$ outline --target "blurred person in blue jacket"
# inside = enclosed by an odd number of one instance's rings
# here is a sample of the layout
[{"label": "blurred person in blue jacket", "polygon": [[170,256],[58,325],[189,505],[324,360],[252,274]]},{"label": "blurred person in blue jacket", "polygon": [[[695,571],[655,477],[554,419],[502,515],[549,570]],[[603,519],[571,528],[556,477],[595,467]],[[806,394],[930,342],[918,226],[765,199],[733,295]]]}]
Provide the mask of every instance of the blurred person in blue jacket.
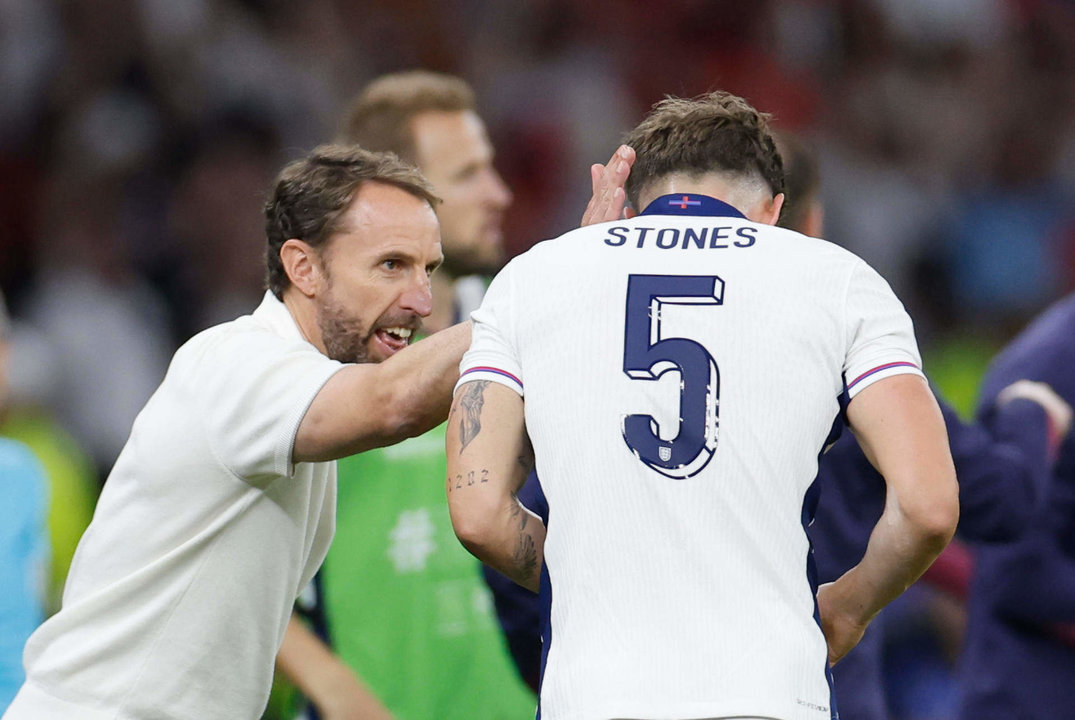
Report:
[{"label": "blurred person in blue jacket", "polygon": [[[970,591],[967,633],[959,671],[961,703],[959,720],[1044,720],[1070,716],[1075,706],[1075,439],[1052,427],[1052,449],[1056,456],[1047,502],[1040,505],[1026,532],[1010,544],[983,546],[978,550]],[[1069,405],[1075,404],[1075,292],[1054,304],[1024,330],[993,362],[982,385],[982,407],[986,413],[1014,382],[1030,381],[1049,384]]]},{"label": "blurred person in blue jacket", "polygon": [[[48,543],[45,523],[47,506],[46,480],[41,466],[28,447],[12,439],[0,437],[0,714],[7,708],[24,680],[22,654],[25,641],[43,619],[44,585]],[[2,296],[0,296],[0,414],[4,410],[7,394],[6,355],[9,324]]]}]

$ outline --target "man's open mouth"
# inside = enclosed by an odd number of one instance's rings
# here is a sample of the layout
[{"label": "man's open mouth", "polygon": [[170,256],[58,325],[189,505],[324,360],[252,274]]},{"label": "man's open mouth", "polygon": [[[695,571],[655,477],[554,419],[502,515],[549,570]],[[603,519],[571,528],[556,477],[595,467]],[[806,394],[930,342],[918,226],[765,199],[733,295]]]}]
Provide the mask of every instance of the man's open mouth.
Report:
[{"label": "man's open mouth", "polygon": [[394,351],[397,351],[404,348],[409,344],[413,331],[411,328],[399,327],[387,327],[376,330],[375,334],[381,342]]}]

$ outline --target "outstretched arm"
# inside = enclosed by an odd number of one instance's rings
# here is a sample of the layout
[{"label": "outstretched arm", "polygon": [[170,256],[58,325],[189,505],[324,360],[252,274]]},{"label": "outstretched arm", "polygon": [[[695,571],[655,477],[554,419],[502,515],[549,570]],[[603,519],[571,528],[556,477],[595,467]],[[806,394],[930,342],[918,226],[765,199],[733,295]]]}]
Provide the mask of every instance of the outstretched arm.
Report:
[{"label": "outstretched arm", "polygon": [[516,496],[533,464],[533,452],[526,434],[522,398],[515,392],[499,384],[484,380],[476,380],[464,384],[458,389],[450,413],[446,439],[448,504],[454,529],[462,544],[475,556],[521,585],[536,592],[539,588],[545,536],[545,529],[539,518],[521,505]]},{"label": "outstretched arm", "polygon": [[958,518],[958,489],[943,419],[934,397],[923,378],[913,375],[899,375],[881,380],[863,390],[849,405],[848,417],[865,454],[887,481],[886,506],[872,533],[862,561],[834,582],[821,587],[817,598],[822,625],[829,645],[829,660],[833,664],[857,644],[870,621],[890,602],[914,582],[933,562],[953,536]]},{"label": "outstretched arm", "polygon": [[458,365],[471,340],[471,322],[465,322],[436,333],[402,350],[383,362],[349,365],[332,376],[316,396],[302,419],[296,437],[292,456],[294,462],[334,460],[373,448],[389,445],[420,434],[443,422],[451,401],[451,391],[458,378]]}]

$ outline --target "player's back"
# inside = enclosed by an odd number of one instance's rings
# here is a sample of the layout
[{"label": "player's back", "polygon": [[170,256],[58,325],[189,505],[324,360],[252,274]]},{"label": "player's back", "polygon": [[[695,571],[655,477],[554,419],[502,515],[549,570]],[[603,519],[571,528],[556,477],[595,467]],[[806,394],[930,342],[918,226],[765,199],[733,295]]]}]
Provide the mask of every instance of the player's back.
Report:
[{"label": "player's back", "polygon": [[815,620],[806,534],[818,455],[838,413],[845,378],[884,354],[865,345],[852,360],[862,325],[855,307],[871,304],[858,287],[883,282],[856,257],[828,243],[733,217],[652,215],[584,229],[539,245],[510,264],[491,289],[492,303],[474,316],[495,318],[515,349],[525,391],[526,421],[549,506],[545,559],[551,593],[551,623],[542,693],[543,718],[756,715],[821,719],[831,712],[825,641]]}]

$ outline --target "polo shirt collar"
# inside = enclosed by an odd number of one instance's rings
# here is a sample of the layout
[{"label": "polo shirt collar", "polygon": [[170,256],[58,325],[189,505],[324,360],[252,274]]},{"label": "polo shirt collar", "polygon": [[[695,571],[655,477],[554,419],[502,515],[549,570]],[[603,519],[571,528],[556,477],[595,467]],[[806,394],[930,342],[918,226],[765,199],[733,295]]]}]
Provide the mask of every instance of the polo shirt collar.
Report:
[{"label": "polo shirt collar", "polygon": [[731,205],[712,197],[698,194],[680,193],[660,196],[651,202],[640,214],[645,215],[673,215],[729,217],[746,219],[745,215]]},{"label": "polo shirt collar", "polygon": [[295,320],[285,304],[274,296],[271,291],[266,291],[262,301],[256,310],[252,313],[253,317],[266,326],[274,333],[288,340],[298,340],[304,342],[308,342],[301,332]]}]

